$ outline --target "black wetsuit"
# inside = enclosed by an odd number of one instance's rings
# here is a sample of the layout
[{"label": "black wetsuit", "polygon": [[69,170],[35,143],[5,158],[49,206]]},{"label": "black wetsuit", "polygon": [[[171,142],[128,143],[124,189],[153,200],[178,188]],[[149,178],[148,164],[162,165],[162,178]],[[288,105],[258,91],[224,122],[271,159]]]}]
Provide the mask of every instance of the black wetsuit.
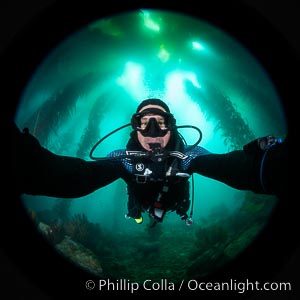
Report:
[{"label": "black wetsuit", "polygon": [[[129,183],[128,171],[119,160],[110,160],[88,161],[79,158],[57,155],[49,151],[40,145],[36,138],[26,131],[21,133],[14,123],[11,129],[10,151],[8,160],[9,166],[7,178],[14,187],[14,192],[22,194],[42,195],[65,198],[81,197],[109,184],[122,177]],[[287,192],[288,186],[288,138],[281,143],[276,144],[268,150],[267,154],[264,158],[264,152],[260,150],[242,150],[234,151],[224,154],[213,154],[205,151],[196,153],[199,149],[187,159],[185,169],[181,170],[190,174],[195,173],[220,181],[236,189],[250,190],[256,193],[266,193],[280,196]],[[264,159],[262,168],[262,159]]]},{"label": "black wetsuit", "polygon": [[125,158],[117,159],[119,157],[124,157],[128,152],[124,149],[112,151],[107,157],[115,158],[119,168],[125,171],[121,177],[127,184],[128,200],[128,216],[135,218],[139,218],[142,212],[147,211],[155,217],[155,213],[153,210],[158,209],[162,211],[162,217],[157,219],[161,221],[166,211],[174,211],[183,218],[187,218],[187,212],[190,205],[189,178],[192,173],[190,170],[196,157],[211,153],[199,146],[191,148],[187,145],[182,152],[173,151],[155,155],[149,152],[149,156],[144,157],[145,152],[135,151]]},{"label": "black wetsuit", "polygon": [[29,133],[25,131],[21,133],[18,128],[14,125],[11,131],[11,135],[9,159],[10,162],[8,172],[11,182],[14,187],[13,191],[20,194],[42,195],[54,197],[69,198],[81,197],[93,192],[98,189],[109,184],[119,178],[123,171],[113,167],[116,163],[109,161],[87,161],[79,158],[66,156],[57,155],[41,146],[37,139]]}]

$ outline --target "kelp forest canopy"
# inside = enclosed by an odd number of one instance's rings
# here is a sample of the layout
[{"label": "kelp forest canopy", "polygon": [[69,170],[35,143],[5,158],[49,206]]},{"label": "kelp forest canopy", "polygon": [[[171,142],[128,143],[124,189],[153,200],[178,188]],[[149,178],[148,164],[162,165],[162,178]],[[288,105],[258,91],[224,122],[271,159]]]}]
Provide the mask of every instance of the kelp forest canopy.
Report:
[{"label": "kelp forest canopy", "polygon": [[[236,149],[258,137],[270,134],[283,138],[288,133],[285,117],[277,91],[264,68],[249,51],[232,36],[212,24],[178,13],[156,10],[139,10],[97,20],[68,37],[48,54],[30,79],[23,94],[15,118],[16,124],[21,130],[27,127],[43,146],[57,154],[77,157],[88,160],[90,150],[97,141],[115,129],[129,122],[139,103],[146,98],[160,98],[167,103],[175,117],[178,125],[193,125],[201,129],[204,137],[199,145],[215,153],[222,153]],[[28,195],[23,197],[24,204],[37,224],[56,249],[93,273],[137,280],[148,278],[166,278],[175,279],[204,275],[232,259],[250,243],[265,224],[276,202],[274,198],[235,190],[218,182],[199,176],[195,176],[195,192],[194,225],[188,229],[175,215],[167,215],[162,225],[151,231],[144,223],[141,227],[125,219],[127,194],[123,181],[118,181],[87,196],[70,200]],[[127,128],[109,137],[97,150],[96,156],[103,156],[116,149],[125,148],[131,129]],[[181,132],[188,144],[194,144],[199,136],[192,130],[185,129]],[[82,254],[76,259],[75,250]],[[177,257],[176,264],[169,259]]]}]

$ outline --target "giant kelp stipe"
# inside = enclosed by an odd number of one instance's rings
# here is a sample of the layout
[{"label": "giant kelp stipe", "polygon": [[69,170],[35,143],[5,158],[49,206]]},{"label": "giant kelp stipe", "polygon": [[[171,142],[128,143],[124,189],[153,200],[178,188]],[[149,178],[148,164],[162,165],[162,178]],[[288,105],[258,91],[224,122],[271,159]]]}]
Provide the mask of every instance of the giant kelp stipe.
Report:
[{"label": "giant kelp stipe", "polygon": [[[200,144],[213,152],[222,152],[240,148],[251,139],[271,133],[283,138],[287,133],[287,123],[277,89],[265,68],[246,47],[228,33],[212,23],[177,12],[152,9],[137,9],[131,11],[98,19],[80,28],[53,47],[29,78],[16,111],[15,120],[20,129],[27,127],[46,148],[58,154],[75,156],[88,159],[89,150],[101,137],[129,121],[139,102],[148,97],[158,97],[164,99],[171,108],[179,125],[191,124],[200,127],[204,136]],[[201,278],[212,274],[232,261],[252,243],[267,224],[277,202],[275,197],[257,195],[232,189],[219,183],[197,176],[195,180],[194,225],[187,228],[175,215],[169,214],[163,223],[151,229],[146,222],[140,226],[125,219],[126,207],[126,189],[124,183],[119,181],[85,197],[70,200],[25,195],[20,199],[40,234],[57,252],[87,273],[104,278],[126,278],[140,283],[146,279],[157,280],[164,278],[177,283],[184,278]],[[112,136],[97,149],[99,156],[103,156],[112,150],[124,147],[128,139],[129,128]],[[193,131],[181,130],[190,144],[197,139]]]}]

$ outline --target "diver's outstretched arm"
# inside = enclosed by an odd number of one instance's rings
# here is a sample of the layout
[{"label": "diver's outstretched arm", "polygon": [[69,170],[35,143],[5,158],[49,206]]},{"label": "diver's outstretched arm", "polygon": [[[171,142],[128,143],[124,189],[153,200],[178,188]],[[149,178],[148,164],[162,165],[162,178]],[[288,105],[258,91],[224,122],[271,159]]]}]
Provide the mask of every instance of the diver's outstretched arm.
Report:
[{"label": "diver's outstretched arm", "polygon": [[109,184],[120,177],[119,170],[116,163],[109,161],[86,161],[82,159],[74,157],[56,155],[40,145],[37,139],[27,132],[21,133],[17,127],[14,127],[12,135],[12,145],[11,162],[13,174],[12,175],[13,185],[20,194],[42,195],[54,197],[69,198],[80,197],[89,194],[102,187]]},{"label": "diver's outstretched arm", "polygon": [[208,154],[195,158],[191,166],[191,171],[222,182],[234,188],[242,190],[250,190],[256,193],[275,195],[282,196],[287,194],[288,184],[288,137],[281,144],[276,140],[268,146],[266,140],[274,137],[267,137],[255,140],[244,146],[242,150],[233,151],[225,154]]}]

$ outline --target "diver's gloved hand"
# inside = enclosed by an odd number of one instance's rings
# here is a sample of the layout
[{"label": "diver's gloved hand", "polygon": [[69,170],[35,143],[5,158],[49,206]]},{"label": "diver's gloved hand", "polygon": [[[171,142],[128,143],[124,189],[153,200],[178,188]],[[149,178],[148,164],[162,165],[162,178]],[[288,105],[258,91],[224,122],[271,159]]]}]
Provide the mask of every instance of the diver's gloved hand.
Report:
[{"label": "diver's gloved hand", "polygon": [[256,139],[249,143],[245,145],[244,144],[243,150],[248,153],[255,154],[261,153],[268,149],[271,146],[281,141],[281,140],[276,138],[272,135],[270,135]]},{"label": "diver's gloved hand", "polygon": [[288,156],[287,137],[283,142],[280,138],[276,139],[273,135],[269,135],[257,139],[247,144],[243,148],[245,154],[246,160],[249,161],[249,177],[253,178],[252,186],[250,189],[257,193],[267,194],[281,196],[286,194],[288,190]]},{"label": "diver's gloved hand", "polygon": [[257,139],[257,142],[260,149],[264,151],[279,141],[278,139],[271,135],[268,136],[260,138]]}]

